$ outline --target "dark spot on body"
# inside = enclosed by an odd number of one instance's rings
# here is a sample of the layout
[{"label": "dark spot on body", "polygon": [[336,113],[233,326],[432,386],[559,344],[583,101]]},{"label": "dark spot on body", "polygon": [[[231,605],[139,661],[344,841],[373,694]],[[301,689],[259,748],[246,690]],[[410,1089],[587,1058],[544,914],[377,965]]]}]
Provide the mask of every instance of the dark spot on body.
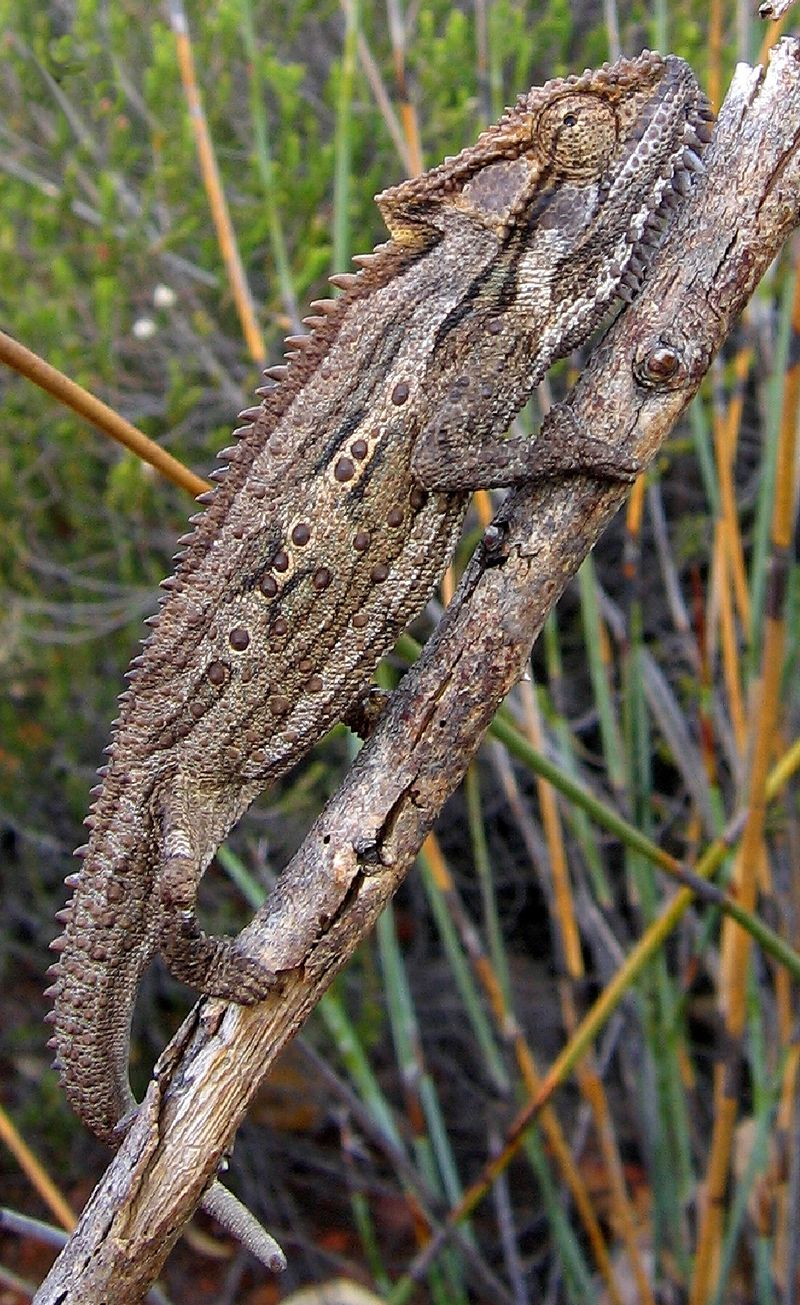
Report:
[{"label": "dark spot on body", "polygon": [[405,381],[400,381],[394,387],[391,394],[391,400],[394,404],[399,406],[405,403],[409,397],[410,391],[409,384]]},{"label": "dark spot on body", "polygon": [[360,461],[366,457],[368,452],[368,444],[363,438],[358,438],[350,447],[350,451],[353,457]]},{"label": "dark spot on body", "polygon": [[283,572],[287,570],[289,566],[289,558],[285,550],[281,549],[274,556],[272,560],[272,565],[274,569],[280,572]]},{"label": "dark spot on body", "polygon": [[359,530],[354,537],[353,542],[354,549],[359,552],[363,552],[368,549],[371,541],[371,536],[369,531],[365,530]]},{"label": "dark spot on body", "polygon": [[386,516],[387,525],[393,528],[396,528],[403,524],[404,514],[401,508],[395,506],[390,509]]},{"label": "dark spot on body", "polygon": [[288,623],[286,619],[282,617],[277,617],[273,623],[270,631],[276,636],[281,637],[285,635],[288,631]]},{"label": "dark spot on body", "polygon": [[341,456],[337,461],[334,468],[334,477],[337,482],[344,483],[352,479],[355,473],[355,467],[353,462],[349,457]]},{"label": "dark spot on body", "polygon": [[308,691],[311,693],[317,693],[321,691],[323,687],[323,681],[321,676],[317,675],[313,675],[309,679],[306,686]]},{"label": "dark spot on body", "polygon": [[353,615],[352,622],[353,627],[360,630],[366,627],[368,623],[368,615],[362,611]]},{"label": "dark spot on body", "polygon": [[240,652],[245,650],[250,645],[250,633],[245,627],[234,627],[229,634],[229,641],[233,649]]},{"label": "dark spot on body", "polygon": [[427,492],[420,486],[414,486],[411,490],[409,502],[413,510],[417,511],[422,509],[427,501]]},{"label": "dark spot on body", "polygon": [[329,586],[332,578],[330,570],[326,567],[319,567],[314,573],[312,579],[312,583],[315,590],[321,592]]},{"label": "dark spot on body", "polygon": [[288,714],[291,705],[289,699],[283,695],[273,695],[269,700],[269,707],[274,716],[282,716]]},{"label": "dark spot on body", "polygon": [[389,567],[384,563],[377,563],[372,569],[370,573],[370,579],[375,583],[382,583],[388,578],[389,572]]},{"label": "dark spot on body", "polygon": [[229,668],[224,662],[217,660],[210,662],[206,669],[206,674],[209,681],[216,686],[221,686],[226,680],[229,674]]},{"label": "dark spot on body", "polygon": [[310,527],[304,522],[300,522],[295,525],[292,531],[291,538],[292,542],[297,546],[301,547],[306,545],[310,541],[311,535]]},{"label": "dark spot on body", "polygon": [[268,598],[272,598],[277,595],[279,586],[272,574],[267,574],[262,577],[260,584],[260,588],[263,595]]}]

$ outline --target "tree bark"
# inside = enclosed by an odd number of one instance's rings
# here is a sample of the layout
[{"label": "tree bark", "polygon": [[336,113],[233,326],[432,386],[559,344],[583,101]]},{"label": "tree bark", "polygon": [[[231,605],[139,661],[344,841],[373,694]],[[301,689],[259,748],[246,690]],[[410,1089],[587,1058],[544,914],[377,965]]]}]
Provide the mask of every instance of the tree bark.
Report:
[{"label": "tree bark", "polygon": [[[142,1110],[35,1300],[41,1305],[113,1301],[118,1305],[141,1300],[234,1139],[235,1133],[274,1058],[298,1030],[407,874],[439,811],[458,785],[500,703],[523,672],[546,615],[625,497],[627,487],[577,476],[516,491],[508,496],[488,542],[478,548],[440,625],[392,698],[373,736],[246,933],[247,948],[285,976],[282,990],[254,1009],[201,1001],[159,1061]],[[775,48],[767,73],[739,66],[705,160],[707,169],[679,211],[639,297],[616,321],[568,399],[582,428],[647,464],[698,388],[711,361],[759,281],[800,218],[800,44],[786,38]]]}]

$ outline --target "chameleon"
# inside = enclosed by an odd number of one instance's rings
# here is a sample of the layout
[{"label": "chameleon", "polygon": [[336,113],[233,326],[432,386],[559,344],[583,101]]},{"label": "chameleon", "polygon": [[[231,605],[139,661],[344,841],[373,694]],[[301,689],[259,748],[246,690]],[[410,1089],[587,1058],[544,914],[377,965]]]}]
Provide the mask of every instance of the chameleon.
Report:
[{"label": "chameleon", "polygon": [[246,409],[186,535],[140,654],[133,659],[87,824],[89,835],[53,947],[51,1040],[66,1096],[86,1125],[104,1142],[117,1146],[136,1106],[127,1080],[130,1024],[139,978],[157,952],[174,976],[205,994],[248,1005],[274,990],[276,975],[232,938],[206,934],[195,913],[198,884],[221,842],[259,794],[291,769],[333,724],[359,711],[380,659],[426,606],[456,546],[472,491],[572,473],[630,481],[637,464],[578,428],[565,409],[554,407],[536,439],[504,435],[548,368],[590,337],[616,300],[634,298],[675,205],[688,193],[714,118],[690,68],[680,58],[646,52],[532,88],[462,152],[376,196],[390,239],[353,261],[359,270],[330,278],[339,296],[312,303],[307,335],[288,337],[286,363],[267,369],[257,405]]}]

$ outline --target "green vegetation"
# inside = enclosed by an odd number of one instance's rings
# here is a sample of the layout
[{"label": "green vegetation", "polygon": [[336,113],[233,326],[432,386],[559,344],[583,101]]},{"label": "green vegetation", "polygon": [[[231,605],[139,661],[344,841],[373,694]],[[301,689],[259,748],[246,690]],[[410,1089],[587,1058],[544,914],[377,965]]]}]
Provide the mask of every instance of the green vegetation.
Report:
[{"label": "green vegetation", "polygon": [[[559,607],[464,790],[448,807],[414,877],[305,1032],[305,1049],[276,1071],[235,1150],[233,1183],[288,1250],[290,1285],[350,1275],[394,1301],[662,1301],[790,1301],[799,1239],[796,1085],[797,811],[785,783],[796,767],[798,586],[794,569],[777,646],[764,614],[779,456],[792,437],[797,401],[788,343],[800,316],[792,251],[785,251],[691,411],[650,473],[642,514],[619,518]],[[613,55],[659,44],[687,57],[707,85],[726,85],[736,58],[754,58],[764,32],[736,29],[733,6],[670,3],[593,6],[556,0],[368,4],[366,0],[195,0],[186,10],[198,84],[265,356],[248,339],[201,177],[169,10],[137,0],[0,1],[0,306],[3,328],[106,402],[202,476],[282,339],[349,256],[384,238],[373,193],[469,142],[518,90]],[[189,497],[19,376],[0,370],[0,981],[0,1105],[77,1208],[105,1163],[61,1099],[44,1045],[46,949],[123,676],[192,504]],[[239,928],[346,767],[345,733],[339,731],[246,818],[209,878],[204,909],[215,929]],[[417,1204],[446,1213],[467,1191],[598,995],[607,995],[626,957],[615,1013],[463,1227],[415,1289],[406,1275],[427,1234]],[[765,924],[748,958],[715,898],[679,899],[653,844],[693,868],[757,880]],[[131,1070],[138,1089],[185,1008],[185,994],[157,966],[143,986]],[[17,1159],[0,1148],[2,1203],[48,1218]],[[766,827],[714,845],[774,765]],[[711,1134],[726,1099],[719,1062],[725,1047],[743,1057],[731,1138]],[[1,1235],[0,1275],[44,1276],[48,1252],[23,1254],[21,1236]],[[721,1225],[710,1229],[699,1215],[711,1155],[722,1164]],[[185,1249],[171,1259],[167,1285],[174,1301],[199,1299]],[[541,780],[537,751],[555,761],[556,781],[590,791],[594,806]],[[752,764],[769,701],[780,705],[763,768]],[[475,517],[456,560],[461,567],[480,530]],[[742,1010],[742,1036],[726,1044],[732,1011]],[[414,647],[406,638],[391,663],[394,676]]]}]

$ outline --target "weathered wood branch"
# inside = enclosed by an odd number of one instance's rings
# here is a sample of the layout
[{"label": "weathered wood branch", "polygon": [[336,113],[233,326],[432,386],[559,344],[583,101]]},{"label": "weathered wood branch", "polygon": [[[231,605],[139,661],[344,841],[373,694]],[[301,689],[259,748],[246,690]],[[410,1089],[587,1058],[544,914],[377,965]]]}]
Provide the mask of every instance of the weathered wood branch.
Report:
[{"label": "weathered wood branch", "polygon": [[[41,1305],[110,1301],[123,1305],[141,1299],[225,1154],[264,1075],[374,922],[403,879],[444,802],[457,786],[499,704],[524,670],[533,643],[551,607],[625,497],[625,488],[578,476],[510,494],[500,515],[495,550],[479,547],[440,626],[392,699],[378,729],[247,932],[248,946],[272,968],[286,972],[283,989],[256,1009],[201,1002],[160,1061],[141,1112],[36,1299]],[[639,299],[615,323],[568,402],[584,428],[647,463],[695,393],[714,355],[764,273],[800,219],[800,44],[786,39],[774,50],[768,73],[739,67],[705,163],[708,168],[678,216]]]}]

